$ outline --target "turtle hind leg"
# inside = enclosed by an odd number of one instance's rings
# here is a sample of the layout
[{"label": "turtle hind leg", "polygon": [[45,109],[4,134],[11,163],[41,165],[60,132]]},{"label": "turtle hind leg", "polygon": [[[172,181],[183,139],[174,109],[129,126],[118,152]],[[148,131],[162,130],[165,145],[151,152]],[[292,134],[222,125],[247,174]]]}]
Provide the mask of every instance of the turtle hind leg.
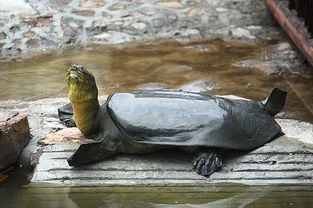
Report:
[{"label": "turtle hind leg", "polygon": [[76,126],[73,116],[73,109],[71,103],[69,103],[63,106],[58,108],[58,114],[59,118],[64,125],[68,127],[76,127]]},{"label": "turtle hind leg", "polygon": [[194,168],[195,171],[200,175],[208,177],[222,166],[222,158],[220,154],[215,151],[211,151],[210,150],[206,151],[201,151],[196,154],[192,162],[192,164]]}]

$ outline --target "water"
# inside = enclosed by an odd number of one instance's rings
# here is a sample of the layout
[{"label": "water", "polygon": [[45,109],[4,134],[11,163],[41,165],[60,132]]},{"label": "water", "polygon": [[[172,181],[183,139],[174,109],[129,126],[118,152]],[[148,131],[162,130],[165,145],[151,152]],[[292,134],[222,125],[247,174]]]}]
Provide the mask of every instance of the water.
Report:
[{"label": "water", "polygon": [[0,99],[17,99],[32,100],[42,98],[67,96],[67,87],[65,81],[65,74],[70,65],[75,64],[83,65],[95,75],[100,95],[109,94],[115,92],[131,91],[140,89],[146,84],[154,86],[164,86],[174,89],[196,80],[208,80],[218,84],[217,88],[208,92],[215,94],[232,94],[254,99],[264,99],[273,87],[277,86],[289,92],[286,108],[287,117],[313,122],[313,104],[309,98],[313,97],[313,76],[307,78],[293,74],[275,75],[269,76],[258,69],[251,68],[235,67],[234,64],[240,61],[261,57],[267,52],[260,46],[247,45],[234,42],[224,42],[220,40],[212,41],[201,41],[184,44],[172,42],[157,44],[145,44],[139,45],[133,44],[116,47],[95,47],[83,50],[70,50],[57,54],[50,54],[38,56],[29,60],[2,64],[0,68],[0,89],[6,89],[0,91]]},{"label": "water", "polygon": [[[267,51],[261,46],[246,45],[234,42],[225,42],[218,40],[212,41],[203,41],[184,44],[172,42],[158,44],[126,45],[115,47],[93,47],[89,49],[79,50],[70,50],[57,54],[46,54],[27,60],[2,64],[0,68],[0,99],[15,99],[32,100],[49,97],[62,97],[67,95],[65,75],[70,65],[75,64],[83,65],[95,75],[100,95],[104,95],[116,92],[137,90],[148,84],[148,86],[159,86],[176,89],[184,85],[197,80],[210,80],[215,88],[204,93],[223,94],[233,94],[257,100],[265,98],[273,87],[280,87],[289,93],[283,117],[292,118],[313,122],[313,103],[311,99],[313,95],[313,78],[292,74],[273,75],[269,76],[256,68],[249,68],[235,67],[234,64],[243,60],[253,59],[264,55]],[[313,187],[307,186],[263,186],[259,187],[247,186],[240,186],[235,184],[206,187],[170,187],[166,188],[132,187],[51,187],[51,185],[30,186],[24,187],[27,182],[29,175],[21,171],[11,174],[4,183],[0,183],[0,207],[44,207],[48,208],[61,207],[161,207],[179,208],[192,207],[196,208],[209,207],[251,207],[255,208],[268,206],[273,207],[310,207],[313,203]]]},{"label": "water", "polygon": [[207,207],[222,208],[242,207],[249,208],[262,208],[269,205],[271,208],[300,207],[311,207],[313,200],[313,187],[309,186],[244,186],[236,184],[222,184],[203,187],[202,186],[194,187],[187,186],[173,187],[51,187],[51,185],[40,184],[36,186],[21,189],[14,195],[9,198],[1,207],[36,208],[55,208],[59,207],[80,208],[100,207],[103,208],[135,208],[139,207],[148,208],[203,208]]}]

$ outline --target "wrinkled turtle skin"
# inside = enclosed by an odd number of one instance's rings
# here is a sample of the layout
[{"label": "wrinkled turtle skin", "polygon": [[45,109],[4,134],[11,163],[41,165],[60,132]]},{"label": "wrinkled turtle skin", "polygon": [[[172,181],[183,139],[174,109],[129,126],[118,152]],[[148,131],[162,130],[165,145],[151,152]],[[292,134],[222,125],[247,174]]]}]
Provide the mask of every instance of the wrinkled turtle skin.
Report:
[{"label": "wrinkled turtle skin", "polygon": [[[95,95],[91,100],[84,99],[84,106],[93,106],[85,108],[80,106],[82,102],[76,102],[77,98],[72,85],[87,85],[76,79],[79,71],[84,72],[82,76],[92,76],[87,70],[80,66],[72,66],[69,72],[68,79],[70,91],[69,96],[72,103],[58,109],[61,120],[73,126],[72,114],[73,108],[76,126],[87,136],[93,135],[94,143],[81,145],[68,161],[70,165],[75,166],[103,159],[118,153],[145,153],[166,148],[183,149],[196,155],[192,165],[198,174],[209,176],[222,165],[222,153],[226,150],[252,150],[258,148],[281,134],[281,128],[272,117],[283,108],[286,96],[285,92],[275,88],[267,100],[260,102],[243,99],[231,99],[210,95],[178,91],[143,91],[131,93],[117,93],[110,95],[103,105],[97,105],[98,101]],[[89,87],[87,91],[96,87],[95,82]],[[88,118],[89,109],[92,114],[92,119]],[[81,94],[83,90],[80,87],[77,93]],[[90,128],[86,128],[85,123],[89,123]],[[88,92],[83,92],[85,98]],[[82,113],[82,108],[87,112]],[[81,118],[87,118],[86,122]]]}]

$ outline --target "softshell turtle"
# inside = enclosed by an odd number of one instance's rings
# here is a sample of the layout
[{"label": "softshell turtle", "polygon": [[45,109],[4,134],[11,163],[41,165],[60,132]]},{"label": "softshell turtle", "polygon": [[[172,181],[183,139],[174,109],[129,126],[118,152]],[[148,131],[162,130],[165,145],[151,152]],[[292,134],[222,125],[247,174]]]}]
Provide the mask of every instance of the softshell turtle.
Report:
[{"label": "softshell turtle", "polygon": [[217,96],[179,91],[142,91],[130,93],[117,93],[110,95],[104,104],[100,106],[98,99],[98,92],[94,76],[83,67],[74,65],[69,70],[67,78],[69,89],[69,95],[70,103],[58,109],[60,119],[69,126],[76,125],[84,135],[93,137],[95,142],[86,144],[82,144],[68,160],[69,166],[76,166],[95,161],[101,160],[118,153],[145,153],[166,148],[178,148],[196,154],[192,163],[196,172],[205,176],[209,176],[222,165],[222,154],[224,150],[254,150],[281,134],[281,128],[272,117],[283,109],[287,92],[275,88],[267,99],[262,102],[240,99],[229,99]]}]

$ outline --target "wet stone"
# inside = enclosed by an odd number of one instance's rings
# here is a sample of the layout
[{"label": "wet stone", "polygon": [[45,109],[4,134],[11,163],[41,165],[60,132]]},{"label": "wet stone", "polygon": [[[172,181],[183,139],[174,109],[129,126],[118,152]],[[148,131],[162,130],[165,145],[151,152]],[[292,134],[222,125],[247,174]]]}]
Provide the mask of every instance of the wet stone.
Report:
[{"label": "wet stone", "polygon": [[133,23],[131,26],[136,29],[138,30],[142,30],[146,29],[147,26],[146,23],[142,22],[135,22],[137,23]]},{"label": "wet stone", "polygon": [[231,29],[231,33],[234,37],[238,38],[242,38],[255,39],[256,37],[251,34],[250,31],[243,28],[236,28],[232,30]]},{"label": "wet stone", "polygon": [[290,50],[291,49],[291,45],[289,43],[285,42],[283,43],[281,43],[277,45],[277,51],[281,51]]},{"label": "wet stone", "polygon": [[167,2],[161,2],[157,3],[158,6],[165,7],[173,9],[181,9],[183,8],[182,4],[177,1],[171,1]]},{"label": "wet stone", "polygon": [[188,16],[192,17],[202,15],[203,14],[203,10],[201,9],[192,9],[188,12]]},{"label": "wet stone", "polygon": [[100,33],[102,34],[95,35],[94,38],[100,40],[106,40],[110,39],[112,35],[109,33]]},{"label": "wet stone", "polygon": [[164,24],[164,20],[162,19],[154,19],[152,22],[152,24],[153,26],[158,28],[163,26]]},{"label": "wet stone", "polygon": [[7,36],[5,32],[0,32],[0,39],[6,39]]},{"label": "wet stone", "polygon": [[176,14],[172,13],[173,14],[168,14],[167,17],[168,22],[171,23],[175,22],[177,19],[178,18]]},{"label": "wet stone", "polygon": [[66,37],[71,37],[65,42],[70,43],[75,42],[76,40],[75,38],[78,36],[81,30],[83,23],[83,21],[81,20],[77,20],[73,18],[69,17],[62,17],[61,20],[61,27]]},{"label": "wet stone", "polygon": [[20,45],[22,42],[20,38],[16,39],[15,38],[12,42],[15,46]]},{"label": "wet stone", "polygon": [[203,80],[200,80],[189,83],[184,85],[179,88],[179,90],[190,92],[196,92],[196,93],[209,91],[215,89],[219,88],[217,83],[214,81],[212,77],[209,77]]},{"label": "wet stone", "polygon": [[34,36],[35,34],[35,33],[31,31],[26,31],[28,32],[23,33],[23,37],[29,38]]},{"label": "wet stone", "polygon": [[207,0],[208,4],[213,5],[211,6],[215,6],[219,4],[220,0]]},{"label": "wet stone", "polygon": [[127,6],[123,3],[116,3],[112,5],[109,9],[113,11],[117,10],[121,10],[125,8]]},{"label": "wet stone", "polygon": [[105,1],[103,0],[80,0],[80,7],[87,8],[97,8],[105,6]]},{"label": "wet stone", "polygon": [[27,42],[26,40],[26,45],[31,48],[35,48],[39,46],[39,40],[34,38],[29,39]]},{"label": "wet stone", "polygon": [[51,2],[54,6],[55,7],[59,7],[63,8],[69,4],[72,0],[52,0]]},{"label": "wet stone", "polygon": [[215,9],[217,10],[215,11],[222,13],[223,12],[227,12],[229,10],[227,8],[219,7]]},{"label": "wet stone", "polygon": [[12,32],[18,32],[20,30],[20,26],[16,25],[12,26],[10,28],[11,33]]},{"label": "wet stone", "polygon": [[80,16],[84,16],[88,17],[93,16],[95,15],[95,11],[91,10],[81,10],[79,11],[74,11],[73,13],[76,15]]},{"label": "wet stone", "polygon": [[39,27],[47,27],[51,25],[52,25],[53,22],[52,17],[53,16],[45,16],[41,17],[38,17],[36,21],[36,25],[34,26]]}]

